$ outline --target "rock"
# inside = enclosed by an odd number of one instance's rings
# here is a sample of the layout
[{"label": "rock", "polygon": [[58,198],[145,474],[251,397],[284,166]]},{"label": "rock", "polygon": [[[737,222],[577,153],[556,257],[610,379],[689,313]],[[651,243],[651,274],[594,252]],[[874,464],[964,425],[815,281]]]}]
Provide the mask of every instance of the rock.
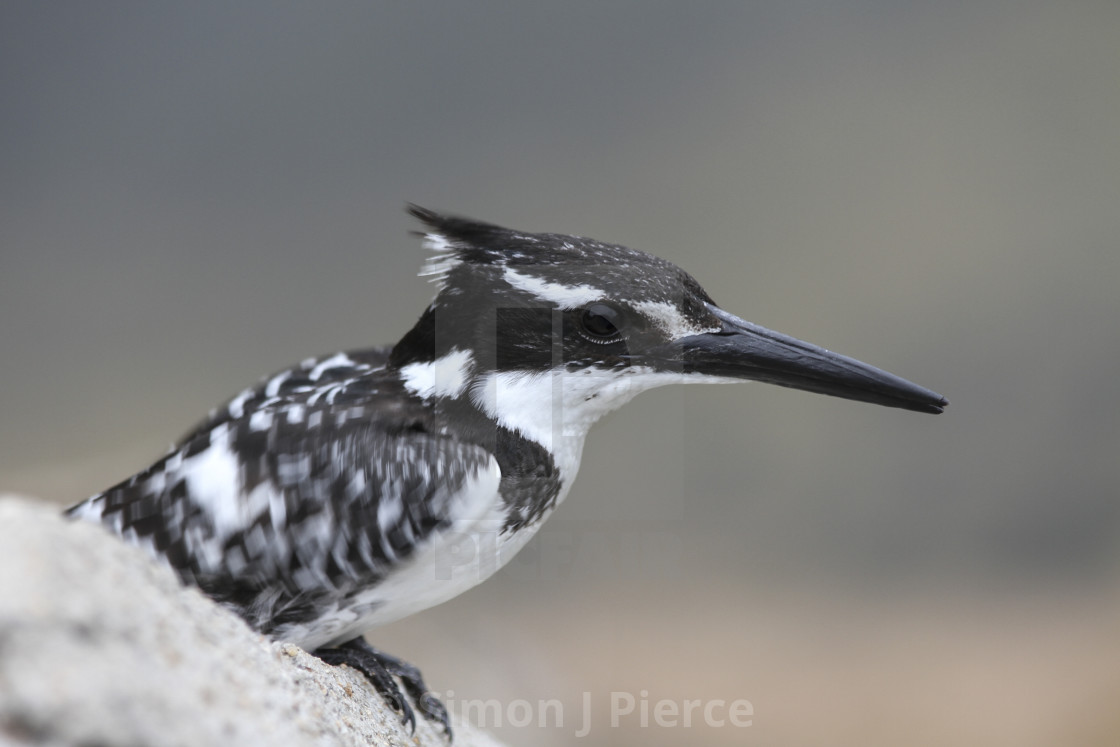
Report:
[{"label": "rock", "polygon": [[[274,643],[250,630],[240,619],[212,602],[196,590],[181,587],[172,573],[96,526],[68,521],[53,506],[13,497],[0,498],[0,745],[151,747],[237,745],[332,747],[347,745],[447,745],[443,733],[419,715],[415,738],[360,674],[346,667],[329,667],[292,644]],[[464,724],[455,724],[456,747],[499,747],[493,738]]]}]

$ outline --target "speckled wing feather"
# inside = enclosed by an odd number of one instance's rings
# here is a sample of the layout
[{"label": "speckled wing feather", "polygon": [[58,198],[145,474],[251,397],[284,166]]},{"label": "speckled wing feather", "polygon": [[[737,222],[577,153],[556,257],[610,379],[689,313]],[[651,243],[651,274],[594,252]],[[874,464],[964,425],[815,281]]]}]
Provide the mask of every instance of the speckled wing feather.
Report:
[{"label": "speckled wing feather", "polygon": [[342,624],[330,618],[359,614],[348,607],[357,593],[374,588],[391,570],[413,556],[434,534],[480,510],[464,504],[473,493],[463,487],[495,468],[488,452],[440,433],[431,410],[404,388],[399,378],[382,368],[383,351],[367,351],[308,361],[268,379],[220,408],[151,468],[71,509],[71,514],[100,521],[170,565],[182,578],[236,611],[260,631],[289,639],[320,636],[313,628]]},{"label": "speckled wing feather", "polygon": [[[306,359],[295,366],[276,372],[241,392],[224,405],[211,411],[205,420],[195,426],[175,445],[180,448],[195,436],[212,428],[219,423],[244,416],[283,399],[292,399],[303,395],[309,398],[319,392],[322,397],[333,389],[384,367],[392,348],[382,347],[350,351]],[[353,388],[350,396],[360,396],[358,388]]]}]

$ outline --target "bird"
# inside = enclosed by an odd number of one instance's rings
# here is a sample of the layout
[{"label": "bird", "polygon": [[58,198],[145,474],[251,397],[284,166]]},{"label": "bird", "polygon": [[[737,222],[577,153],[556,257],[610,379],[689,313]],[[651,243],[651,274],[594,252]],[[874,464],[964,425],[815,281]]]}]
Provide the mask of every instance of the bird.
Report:
[{"label": "bird", "polygon": [[417,233],[432,252],[422,269],[437,291],[417,322],[395,345],[316,356],[259,381],[213,411],[150,467],[68,509],[70,517],[100,524],[241,617],[252,629],[274,640],[297,644],[327,663],[358,668],[414,730],[417,721],[410,700],[451,738],[449,715],[414,666],[375,648],[363,638],[365,632],[449,600],[490,577],[523,547],[568,495],[579,468],[585,438],[593,424],[643,391],[670,384],[757,381],[905,410],[940,414],[949,401],[937,393],[877,368],[744,320],[719,307],[692,276],[668,261],[638,250],[576,236],[521,231],[408,204],[407,210],[423,227]]}]

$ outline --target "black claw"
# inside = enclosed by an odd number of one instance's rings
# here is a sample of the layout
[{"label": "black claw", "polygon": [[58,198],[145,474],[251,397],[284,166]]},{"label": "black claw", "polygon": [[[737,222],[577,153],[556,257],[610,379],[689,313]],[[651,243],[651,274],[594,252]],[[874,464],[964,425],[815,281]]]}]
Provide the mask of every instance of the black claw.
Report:
[{"label": "black claw", "polygon": [[363,673],[371,683],[401,714],[403,723],[414,733],[416,724],[414,712],[407,699],[394,678],[399,678],[409,696],[414,700],[426,718],[442,725],[450,743],[452,736],[449,715],[444,705],[428,691],[419,670],[414,666],[376,649],[362,638],[357,638],[333,648],[315,650],[312,655],[331,665],[345,664]]}]

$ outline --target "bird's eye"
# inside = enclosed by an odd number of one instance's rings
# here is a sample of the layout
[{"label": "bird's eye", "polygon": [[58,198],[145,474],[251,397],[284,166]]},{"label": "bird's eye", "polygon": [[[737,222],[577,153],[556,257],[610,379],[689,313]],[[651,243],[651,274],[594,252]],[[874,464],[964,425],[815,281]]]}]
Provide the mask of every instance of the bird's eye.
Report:
[{"label": "bird's eye", "polygon": [[588,338],[596,342],[609,342],[619,336],[619,326],[622,321],[622,316],[619,311],[605,304],[597,303],[589,306],[583,310],[580,319],[581,328]]}]

